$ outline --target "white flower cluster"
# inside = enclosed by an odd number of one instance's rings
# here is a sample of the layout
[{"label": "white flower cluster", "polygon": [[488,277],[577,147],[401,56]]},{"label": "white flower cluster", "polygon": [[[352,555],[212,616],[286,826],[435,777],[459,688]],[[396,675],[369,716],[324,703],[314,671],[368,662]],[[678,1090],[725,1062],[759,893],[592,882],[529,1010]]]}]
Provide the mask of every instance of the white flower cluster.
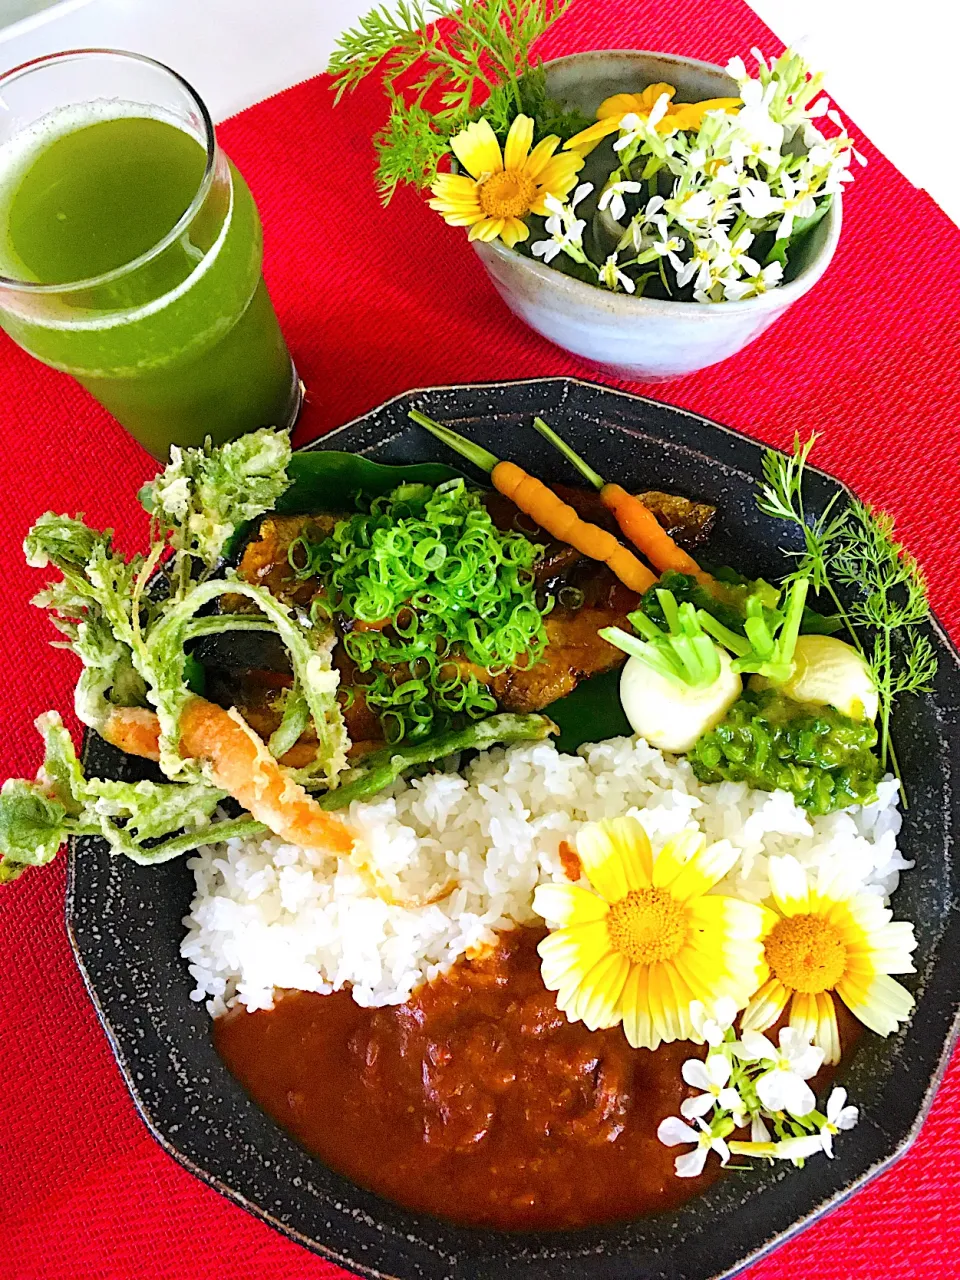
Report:
[{"label": "white flower cluster", "polygon": [[[741,58],[733,58],[726,69],[738,85],[742,106],[734,113],[707,111],[698,130],[658,131],[671,104],[663,94],[647,117],[628,113],[619,121],[619,137],[613,145],[619,161],[600,196],[598,207],[620,230],[628,209],[626,197],[641,201],[613,252],[601,266],[589,262],[583,247],[584,222],[574,218],[573,207],[558,202],[546,229],[551,238],[533,245],[533,252],[548,262],[561,251],[594,268],[601,286],[633,293],[649,275],[658,273],[668,294],[692,284],[694,300],[705,303],[751,298],[781,284],[791,240],[811,227],[829,208],[829,199],[851,180],[851,155],[865,164],[828,99],[819,95],[822,76],[811,75],[802,57],[790,51],[769,62],[754,48],[759,74],[751,78]],[[817,125],[826,117],[838,130],[828,138]],[[765,251],[762,262],[752,251],[762,236]],[[567,234],[571,221],[580,229],[574,245]],[[629,275],[629,268],[649,266],[649,272]],[[590,189],[580,186],[573,203]]]},{"label": "white flower cluster", "polygon": [[[658,1127],[658,1139],[667,1146],[692,1145],[693,1149],[678,1156],[674,1162],[677,1177],[698,1177],[711,1150],[716,1152],[725,1166],[733,1155],[773,1160],[788,1159],[797,1165],[820,1151],[832,1158],[834,1135],[857,1124],[859,1110],[846,1104],[846,1090],[833,1088],[823,1115],[816,1110],[816,1098],[807,1082],[823,1065],[823,1051],[790,1026],[780,1031],[778,1049],[764,1034],[746,1031],[738,1040],[732,1026],[737,1010],[732,1001],[722,1000],[710,1016],[698,1001],[691,1005],[691,1017],[696,1031],[709,1047],[706,1059],[690,1059],[683,1064],[682,1077],[687,1084],[702,1091],[681,1103],[682,1117],[666,1117]],[[750,1141],[727,1140],[734,1131],[750,1125]]]}]

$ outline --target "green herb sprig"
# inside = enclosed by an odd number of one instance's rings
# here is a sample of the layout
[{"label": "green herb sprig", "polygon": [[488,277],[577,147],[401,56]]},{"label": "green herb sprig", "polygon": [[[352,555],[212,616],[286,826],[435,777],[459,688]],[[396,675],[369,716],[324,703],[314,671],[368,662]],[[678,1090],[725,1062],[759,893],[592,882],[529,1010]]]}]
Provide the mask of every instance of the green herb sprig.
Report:
[{"label": "green herb sprig", "polygon": [[380,67],[390,106],[389,122],[373,140],[378,156],[377,184],[384,203],[388,203],[400,183],[426,186],[435,178],[441,159],[450,153],[450,137],[482,113],[499,135],[505,136],[516,114],[529,114],[535,121],[535,141],[552,132],[569,138],[589,123],[579,112],[568,112],[547,97],[544,71],[532,53],[532,45],[569,6],[570,0],[415,0],[400,0],[399,4],[377,6],[340,37],[329,64],[337,101]]},{"label": "green herb sprig", "polygon": [[[919,629],[929,616],[925,577],[915,558],[895,539],[893,518],[857,500],[838,510],[836,495],[820,515],[812,520],[805,511],[803,497],[804,471],[817,434],[802,445],[796,434],[792,457],[767,449],[763,462],[764,480],[757,501],[763,513],[793,524],[803,532],[804,550],[795,553],[798,565],[789,579],[809,578],[813,591],[826,593],[851,640],[867,661],[879,694],[880,756],[883,767],[890,765],[903,785],[890,733],[890,719],[897,696],[929,692],[938,664],[928,638]],[[839,586],[853,593],[849,607],[841,599]]]}]

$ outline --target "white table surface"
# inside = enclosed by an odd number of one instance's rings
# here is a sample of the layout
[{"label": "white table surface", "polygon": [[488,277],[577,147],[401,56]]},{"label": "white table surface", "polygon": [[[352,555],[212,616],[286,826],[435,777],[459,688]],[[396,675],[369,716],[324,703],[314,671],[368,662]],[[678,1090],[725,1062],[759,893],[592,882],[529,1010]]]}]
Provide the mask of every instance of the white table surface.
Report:
[{"label": "white table surface", "polygon": [[[854,121],[915,185],[924,187],[960,225],[960,163],[957,159],[957,52],[960,47],[960,0],[914,0],[908,7],[899,0],[750,0],[755,11],[786,43],[800,41],[808,59],[828,73],[827,87]],[[36,56],[66,48],[105,44],[147,54],[176,67],[198,90],[218,120],[323,70],[338,33],[371,7],[373,0],[62,0],[52,8],[0,30],[0,68],[6,69]],[[925,269],[926,251],[936,246],[917,247],[918,270]],[[6,8],[21,0],[0,0],[0,24]],[[579,4],[603,4],[605,0],[575,0]]]}]

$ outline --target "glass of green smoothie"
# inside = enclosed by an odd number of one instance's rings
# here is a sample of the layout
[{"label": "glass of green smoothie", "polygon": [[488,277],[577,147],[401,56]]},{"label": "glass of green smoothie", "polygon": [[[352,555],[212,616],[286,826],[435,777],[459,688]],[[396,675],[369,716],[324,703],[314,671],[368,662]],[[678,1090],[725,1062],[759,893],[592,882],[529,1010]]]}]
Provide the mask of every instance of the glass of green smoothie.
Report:
[{"label": "glass of green smoothie", "polygon": [[154,457],[165,459],[171,444],[196,446],[209,435],[216,444],[263,425],[291,427],[300,407],[301,388],[262,278],[262,228],[254,201],[243,178],[218,147],[208,110],[192,88],[173,71],[146,57],[110,50],[77,50],[39,59],[0,76],[0,325],[22,347],[48,365],[74,376]]}]

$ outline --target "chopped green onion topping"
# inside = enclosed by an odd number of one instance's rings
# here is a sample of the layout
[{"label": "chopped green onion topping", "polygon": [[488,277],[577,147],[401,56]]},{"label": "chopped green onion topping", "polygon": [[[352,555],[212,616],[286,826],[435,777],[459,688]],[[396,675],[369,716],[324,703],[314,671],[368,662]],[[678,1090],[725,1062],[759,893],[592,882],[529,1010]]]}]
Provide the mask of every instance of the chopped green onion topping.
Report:
[{"label": "chopped green onion topping", "polygon": [[290,565],[301,579],[317,577],[322,585],[311,606],[315,618],[327,618],[338,612],[360,623],[344,636],[344,648],[356,666],[367,703],[378,712],[388,742],[419,741],[457,716],[478,719],[496,710],[496,701],[485,680],[519,663],[529,665],[540,659],[547,642],[543,618],[553,601],[537,604],[533,569],[543,549],[518,533],[497,530],[477,491],[458,478],[435,487],[407,484],[372,502],[369,510],[339,522],[331,536],[318,544],[300,539],[290,547]]}]

